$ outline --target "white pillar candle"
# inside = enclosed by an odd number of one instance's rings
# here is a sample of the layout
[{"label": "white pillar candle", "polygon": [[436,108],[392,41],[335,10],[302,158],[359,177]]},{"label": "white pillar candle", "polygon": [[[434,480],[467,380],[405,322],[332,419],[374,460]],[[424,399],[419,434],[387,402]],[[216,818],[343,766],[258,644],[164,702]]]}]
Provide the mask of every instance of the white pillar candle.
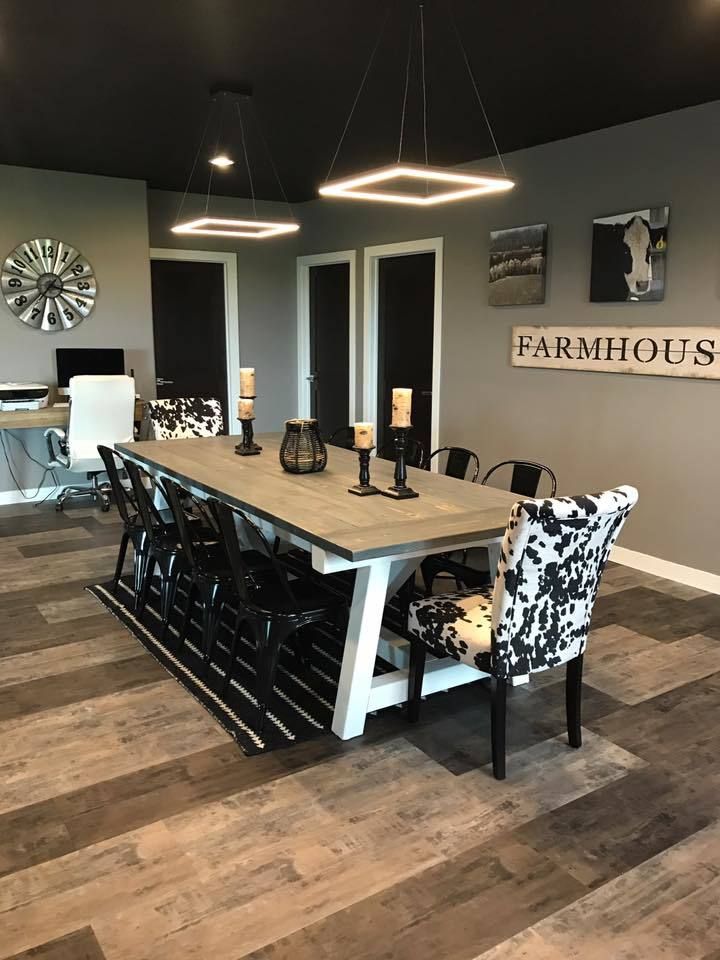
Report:
[{"label": "white pillar candle", "polygon": [[356,422],[354,425],[354,446],[360,449],[371,449],[374,444],[374,427],[373,423],[365,422]]},{"label": "white pillar candle", "polygon": [[392,426],[399,427],[411,427],[412,388],[393,388],[392,393]]},{"label": "white pillar candle", "polygon": [[256,396],[255,377],[255,368],[251,368],[240,368],[240,397],[252,397]]},{"label": "white pillar candle", "polygon": [[254,416],[254,400],[251,398],[245,398],[241,397],[238,401],[238,419],[243,420],[252,419]]}]

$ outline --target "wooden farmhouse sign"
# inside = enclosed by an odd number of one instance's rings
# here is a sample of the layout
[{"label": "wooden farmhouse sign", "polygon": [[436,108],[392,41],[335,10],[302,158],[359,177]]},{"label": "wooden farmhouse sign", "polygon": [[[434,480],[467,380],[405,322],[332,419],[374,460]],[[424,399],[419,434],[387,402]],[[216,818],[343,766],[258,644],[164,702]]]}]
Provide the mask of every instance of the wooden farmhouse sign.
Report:
[{"label": "wooden farmhouse sign", "polygon": [[515,326],[512,337],[512,366],[598,371],[693,378],[720,379],[720,327],[549,327]]}]

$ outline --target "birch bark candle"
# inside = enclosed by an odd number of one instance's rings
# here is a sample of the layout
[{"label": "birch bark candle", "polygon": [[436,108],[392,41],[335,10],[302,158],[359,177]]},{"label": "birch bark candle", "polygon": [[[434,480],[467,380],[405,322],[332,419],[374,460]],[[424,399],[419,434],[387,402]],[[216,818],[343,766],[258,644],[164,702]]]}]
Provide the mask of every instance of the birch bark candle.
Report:
[{"label": "birch bark candle", "polygon": [[373,423],[361,422],[354,423],[354,444],[357,449],[371,449],[374,444],[374,427]]},{"label": "birch bark candle", "polygon": [[239,392],[241,397],[256,397],[255,374],[255,368],[251,368],[240,368],[240,390]]},{"label": "birch bark candle", "polygon": [[392,393],[392,426],[397,427],[411,427],[412,388],[393,388]]},{"label": "birch bark candle", "polygon": [[240,397],[238,401],[238,420],[248,420],[254,418],[254,400],[251,398]]}]

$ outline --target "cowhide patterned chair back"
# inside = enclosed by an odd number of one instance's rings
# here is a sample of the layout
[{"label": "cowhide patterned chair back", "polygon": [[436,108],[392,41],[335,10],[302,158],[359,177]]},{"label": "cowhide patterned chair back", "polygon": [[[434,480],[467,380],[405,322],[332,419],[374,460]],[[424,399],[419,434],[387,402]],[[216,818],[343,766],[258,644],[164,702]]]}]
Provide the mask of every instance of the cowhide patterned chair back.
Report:
[{"label": "cowhide patterned chair back", "polygon": [[218,436],[224,432],[224,422],[221,402],[216,399],[190,398],[178,398],[176,399],[163,399],[148,401],[147,406],[148,431],[150,439],[160,440]]},{"label": "cowhide patterned chair back", "polygon": [[418,719],[426,650],[459,660],[495,677],[492,716],[493,769],[498,780],[505,776],[505,702],[507,681],[567,663],[566,695],[569,741],[574,748],[581,745],[581,699],[582,663],[600,579],[612,547],[638,496],[634,487],[624,486],[595,495],[539,500],[520,500],[513,506],[504,538],[494,586],[428,597],[409,605],[408,634],[411,644],[409,692],[409,719]]}]

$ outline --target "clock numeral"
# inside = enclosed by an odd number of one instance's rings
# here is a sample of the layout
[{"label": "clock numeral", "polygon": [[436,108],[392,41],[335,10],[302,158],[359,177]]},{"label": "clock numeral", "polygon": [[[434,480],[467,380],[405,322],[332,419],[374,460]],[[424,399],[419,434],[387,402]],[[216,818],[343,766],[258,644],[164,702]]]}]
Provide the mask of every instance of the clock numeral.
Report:
[{"label": "clock numeral", "polygon": [[31,320],[37,319],[35,318],[40,315],[41,311],[37,308],[33,308],[32,312],[31,313]]},{"label": "clock numeral", "polygon": [[65,317],[68,322],[72,322],[75,318],[75,314],[69,308],[65,308],[63,311]]},{"label": "clock numeral", "polygon": [[11,277],[7,282],[8,286],[12,288],[16,288],[22,286],[22,281],[15,277]]},{"label": "clock numeral", "polygon": [[86,281],[79,281],[77,284],[78,289],[81,290],[89,290],[90,288],[90,284]]},{"label": "clock numeral", "polygon": [[12,269],[21,275],[26,268],[26,266],[24,262],[18,259],[14,259],[13,262],[14,266]]},{"label": "clock numeral", "polygon": [[27,298],[25,295],[21,295],[15,298],[14,302],[18,307],[23,306],[26,302],[27,304]]},{"label": "clock numeral", "polygon": [[83,308],[87,306],[87,302],[83,299],[79,297],[75,297],[75,301],[78,307]]},{"label": "clock numeral", "polygon": [[41,247],[43,256],[50,257],[54,256],[54,249],[52,245],[44,245]]},{"label": "clock numeral", "polygon": [[55,325],[57,322],[57,318],[54,312],[49,312],[47,316],[48,324],[51,325]]},{"label": "clock numeral", "polygon": [[76,276],[82,274],[85,268],[82,264],[76,264],[71,268],[71,272]]},{"label": "clock numeral", "polygon": [[25,259],[27,260],[28,264],[32,264],[32,261],[38,259],[37,254],[31,249],[27,249],[24,253]]},{"label": "clock numeral", "polygon": [[65,263],[66,263],[69,255],[69,250],[65,250],[65,251],[61,258],[60,257],[60,262]]}]

